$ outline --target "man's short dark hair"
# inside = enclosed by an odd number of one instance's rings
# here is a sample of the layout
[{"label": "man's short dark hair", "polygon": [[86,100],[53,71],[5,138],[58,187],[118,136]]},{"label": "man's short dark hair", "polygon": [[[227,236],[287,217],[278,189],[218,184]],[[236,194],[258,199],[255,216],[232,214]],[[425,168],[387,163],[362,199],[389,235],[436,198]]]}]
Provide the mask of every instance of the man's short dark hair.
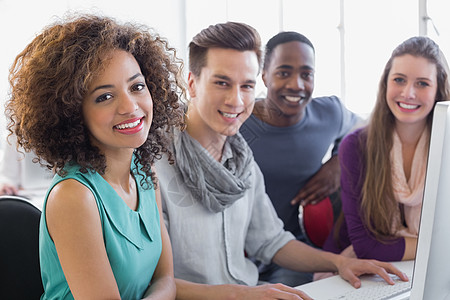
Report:
[{"label": "man's short dark hair", "polygon": [[273,51],[278,45],[289,42],[296,41],[307,44],[308,45],[315,51],[314,47],[311,41],[305,36],[297,32],[289,31],[284,31],[286,32],[281,32],[272,37],[266,44],[264,60],[264,68],[265,70],[268,66],[270,62]]},{"label": "man's short dark hair", "polygon": [[217,48],[232,49],[240,51],[254,51],[257,57],[259,66],[262,60],[261,41],[259,34],[254,28],[244,23],[232,22],[227,22],[209,26],[204,29],[193,38],[189,45],[189,69],[195,76],[199,76],[202,68],[206,65],[206,56],[208,48]]}]

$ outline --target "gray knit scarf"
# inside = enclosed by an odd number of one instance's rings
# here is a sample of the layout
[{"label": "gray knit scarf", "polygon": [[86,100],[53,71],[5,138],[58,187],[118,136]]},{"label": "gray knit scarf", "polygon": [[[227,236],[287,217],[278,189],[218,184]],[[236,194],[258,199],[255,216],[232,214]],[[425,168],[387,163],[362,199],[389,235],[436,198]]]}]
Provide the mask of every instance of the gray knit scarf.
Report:
[{"label": "gray knit scarf", "polygon": [[222,164],[215,160],[206,149],[202,147],[198,141],[194,139],[185,131],[179,133],[178,139],[175,139],[176,164],[183,177],[185,183],[195,197],[201,201],[205,208],[214,213],[220,212],[231,205],[237,200],[241,198],[245,192],[250,186],[250,179],[251,171],[249,167],[253,159],[253,155],[249,147],[244,139],[239,133],[233,136],[227,137],[225,143],[229,143],[232,154],[232,158],[228,159],[226,163]]}]

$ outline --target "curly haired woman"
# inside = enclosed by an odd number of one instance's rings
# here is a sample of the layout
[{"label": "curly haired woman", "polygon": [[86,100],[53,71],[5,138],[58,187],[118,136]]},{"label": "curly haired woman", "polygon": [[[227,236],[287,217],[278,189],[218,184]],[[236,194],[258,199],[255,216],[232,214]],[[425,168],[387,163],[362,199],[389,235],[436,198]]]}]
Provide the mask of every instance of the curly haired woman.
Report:
[{"label": "curly haired woman", "polygon": [[121,24],[110,18],[90,15],[82,15],[53,24],[36,37],[15,59],[10,75],[12,91],[6,110],[10,120],[8,129],[17,136],[18,145],[27,151],[34,151],[42,162],[57,173],[46,195],[40,226],[40,257],[42,278],[45,291],[42,299],[142,299],[170,299],[175,297],[171,245],[161,214],[160,195],[152,165],[164,153],[171,154],[162,133],[170,126],[182,127],[182,113],[179,108],[179,96],[185,94],[180,69],[182,65],[175,52],[164,39],[144,26]]}]

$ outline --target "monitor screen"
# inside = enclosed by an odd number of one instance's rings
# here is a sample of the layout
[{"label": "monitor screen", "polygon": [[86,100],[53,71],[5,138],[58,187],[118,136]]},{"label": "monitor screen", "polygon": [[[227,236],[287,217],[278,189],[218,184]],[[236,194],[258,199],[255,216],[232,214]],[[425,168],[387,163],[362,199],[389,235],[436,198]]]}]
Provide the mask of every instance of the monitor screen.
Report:
[{"label": "monitor screen", "polygon": [[418,241],[411,294],[411,300],[434,299],[450,299],[450,100],[435,104],[427,169]]}]

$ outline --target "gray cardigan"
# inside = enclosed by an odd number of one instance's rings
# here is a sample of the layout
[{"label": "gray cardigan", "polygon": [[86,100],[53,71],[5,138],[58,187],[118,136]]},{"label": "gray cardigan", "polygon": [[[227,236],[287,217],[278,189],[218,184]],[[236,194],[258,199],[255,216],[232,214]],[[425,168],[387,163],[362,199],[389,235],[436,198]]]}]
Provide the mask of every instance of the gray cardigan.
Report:
[{"label": "gray cardigan", "polygon": [[[263,175],[255,162],[251,163],[251,186],[246,192],[243,197],[222,212],[213,213],[202,206],[201,202],[194,198],[189,190],[184,184],[177,167],[168,163],[165,156],[155,164],[161,192],[163,215],[171,240],[173,251],[175,277],[196,283],[213,284],[237,284],[256,285],[258,281],[258,270],[256,266],[248,257],[256,258],[264,263],[270,263],[275,253],[289,241],[294,239],[293,235],[283,229],[283,223],[278,217],[269,198],[265,192]],[[223,153],[223,160],[230,157],[232,151]]]}]

